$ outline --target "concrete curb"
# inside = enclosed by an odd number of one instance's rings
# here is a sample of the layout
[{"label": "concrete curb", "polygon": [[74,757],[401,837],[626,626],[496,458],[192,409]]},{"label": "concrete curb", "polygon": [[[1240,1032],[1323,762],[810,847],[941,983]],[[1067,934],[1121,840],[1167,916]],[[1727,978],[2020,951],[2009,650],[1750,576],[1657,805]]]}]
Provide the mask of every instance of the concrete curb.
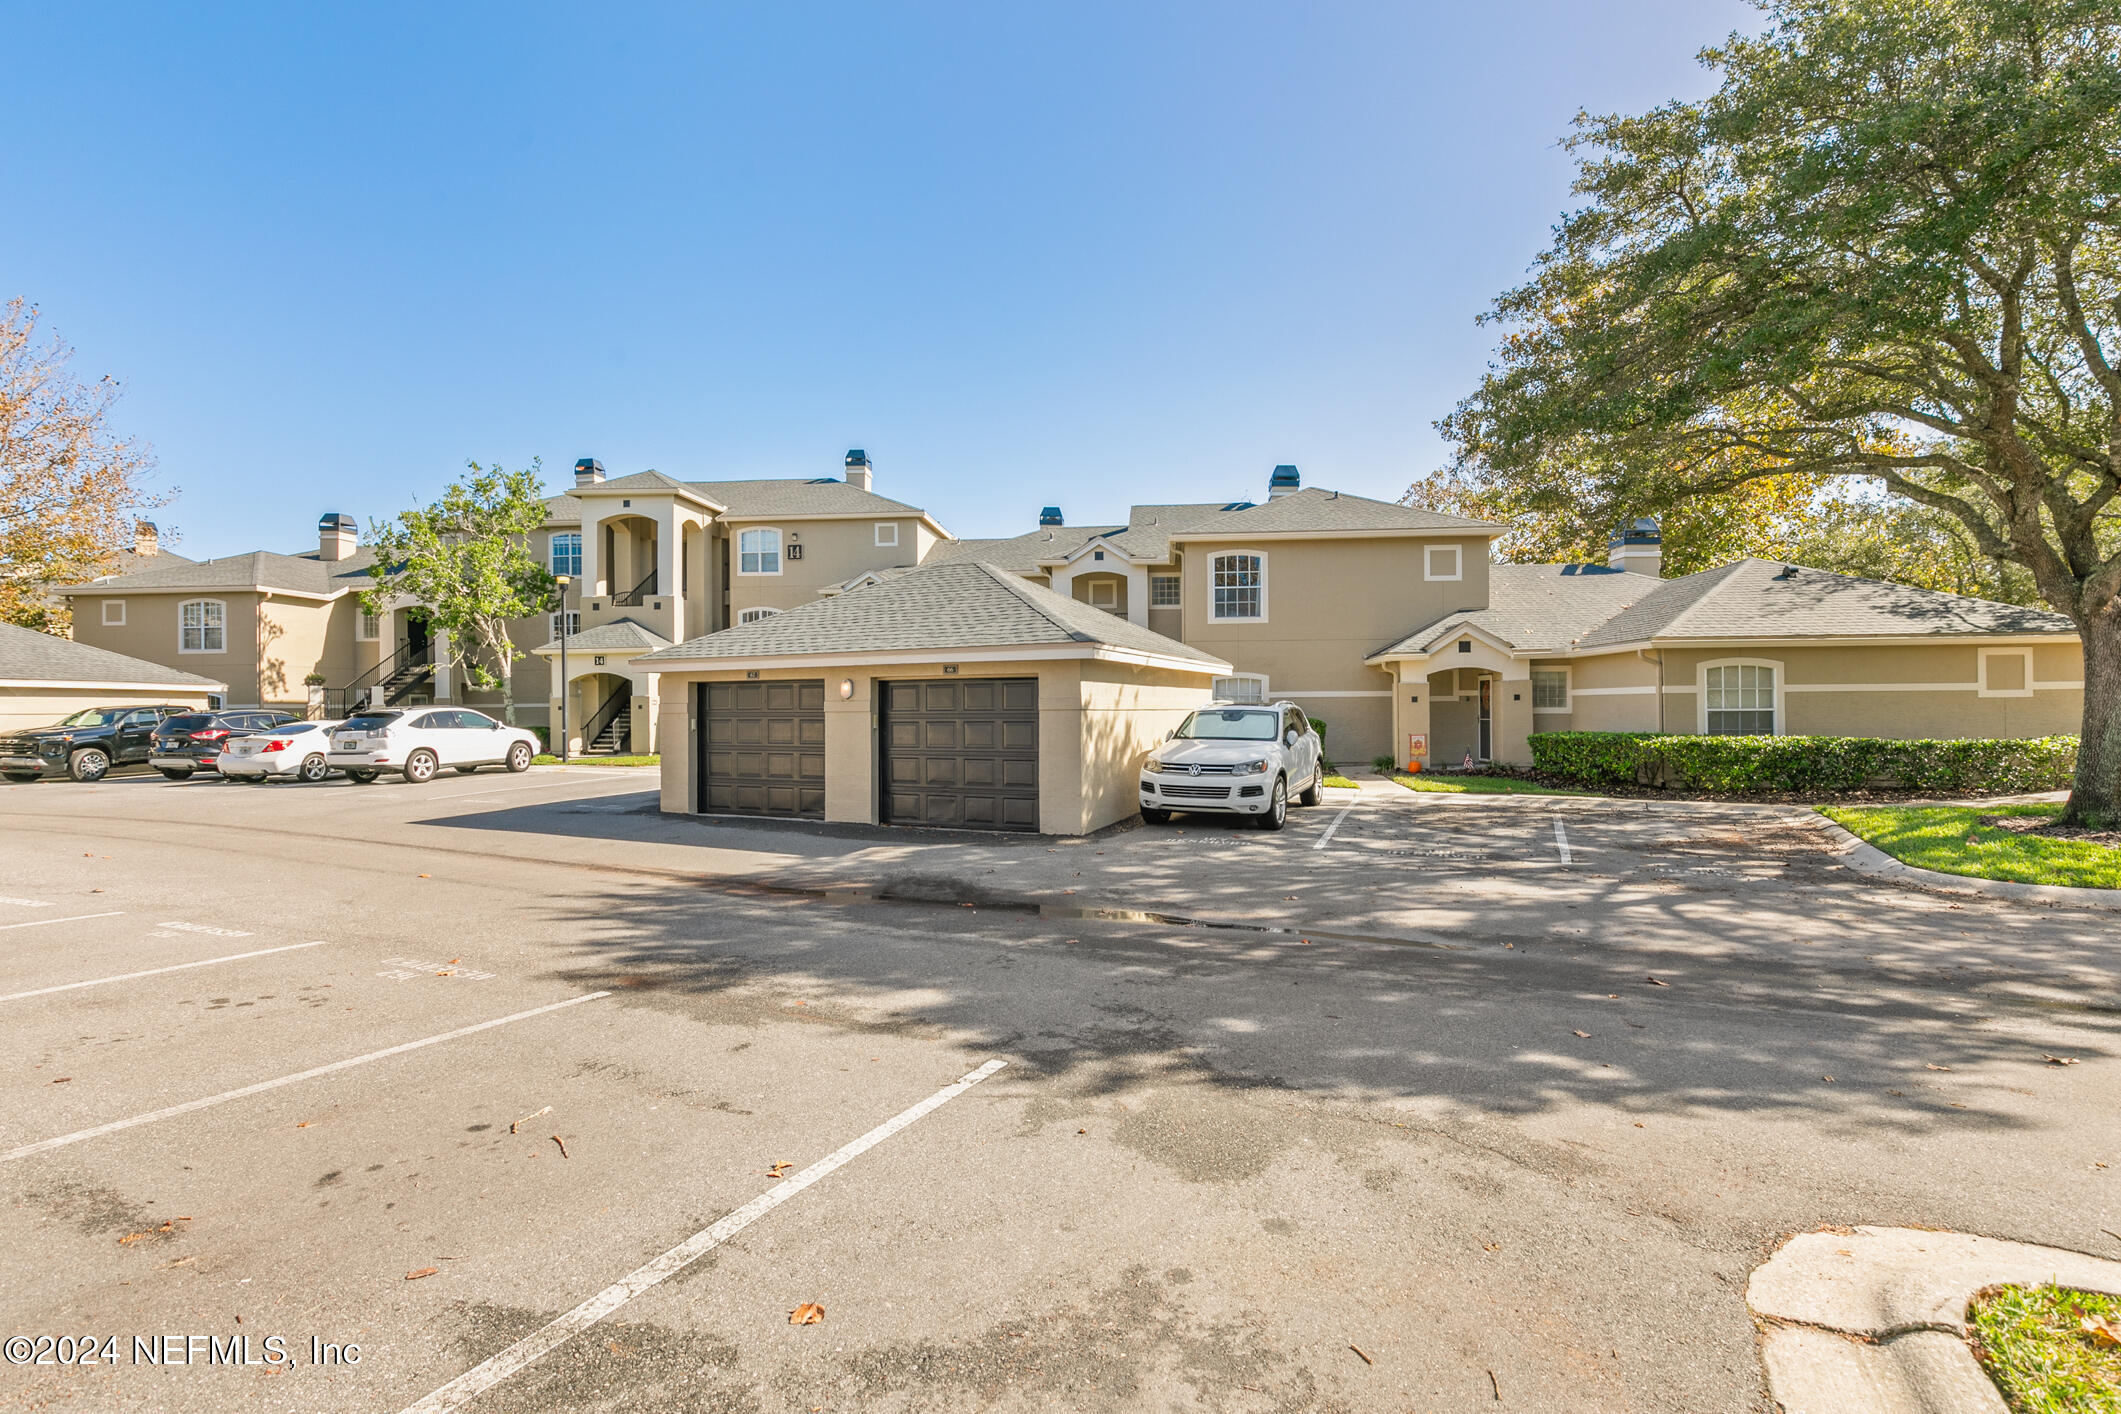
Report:
[{"label": "concrete curb", "polygon": [[1772,1394],[1785,1414],[2007,1414],[2006,1406],[1966,1343],[1966,1306],[1978,1292],[1997,1285],[2053,1283],[2121,1296],[2121,1263],[2064,1250],[1952,1232],[1860,1227],[1852,1233],[1820,1232],[1795,1236],[1753,1273],[1746,1290],[1749,1310],[1768,1326],[1762,1350]]},{"label": "concrete curb", "polygon": [[2121,912],[2121,891],[2096,888],[2028,884],[1943,873],[1906,864],[1860,838],[1825,815],[1813,812],[1832,844],[1831,851],[1849,869],[1868,876],[1896,880],[1939,891],[1960,893],[2024,902],[2077,906]]}]

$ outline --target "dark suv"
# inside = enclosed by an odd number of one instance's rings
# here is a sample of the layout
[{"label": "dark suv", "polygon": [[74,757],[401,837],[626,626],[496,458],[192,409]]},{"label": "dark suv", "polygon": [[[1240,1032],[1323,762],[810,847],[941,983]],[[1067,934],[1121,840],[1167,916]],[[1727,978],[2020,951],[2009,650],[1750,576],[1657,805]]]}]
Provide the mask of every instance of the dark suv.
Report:
[{"label": "dark suv", "polygon": [[143,706],[131,705],[91,708],[75,713],[50,726],[0,735],[0,774],[10,781],[23,782],[64,775],[85,783],[102,779],[115,766],[148,764],[153,733],[161,722],[192,710],[175,704]]},{"label": "dark suv", "polygon": [[227,739],[299,719],[290,712],[255,709],[191,712],[170,717],[154,729],[149,764],[170,780],[185,780],[197,771],[217,771],[217,761]]}]

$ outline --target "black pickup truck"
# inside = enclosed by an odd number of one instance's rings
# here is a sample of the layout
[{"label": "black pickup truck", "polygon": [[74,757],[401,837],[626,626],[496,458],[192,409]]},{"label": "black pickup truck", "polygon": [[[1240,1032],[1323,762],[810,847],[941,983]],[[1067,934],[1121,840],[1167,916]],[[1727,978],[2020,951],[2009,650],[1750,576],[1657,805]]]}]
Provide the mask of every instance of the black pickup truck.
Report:
[{"label": "black pickup truck", "polygon": [[10,781],[23,782],[64,775],[76,781],[91,782],[101,779],[115,767],[147,764],[154,730],[165,718],[198,709],[176,705],[92,707],[75,713],[50,726],[0,734],[0,775]]}]

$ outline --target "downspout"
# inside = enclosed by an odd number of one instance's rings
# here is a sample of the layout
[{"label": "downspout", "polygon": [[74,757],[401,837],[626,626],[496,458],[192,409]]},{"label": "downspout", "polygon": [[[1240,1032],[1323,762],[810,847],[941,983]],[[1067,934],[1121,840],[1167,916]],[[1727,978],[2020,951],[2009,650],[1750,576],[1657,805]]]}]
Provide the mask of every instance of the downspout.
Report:
[{"label": "downspout", "polygon": [[1654,664],[1657,670],[1656,701],[1657,734],[1666,735],[1664,661],[1661,651],[1653,658],[1648,650],[1637,649],[1638,658]]}]

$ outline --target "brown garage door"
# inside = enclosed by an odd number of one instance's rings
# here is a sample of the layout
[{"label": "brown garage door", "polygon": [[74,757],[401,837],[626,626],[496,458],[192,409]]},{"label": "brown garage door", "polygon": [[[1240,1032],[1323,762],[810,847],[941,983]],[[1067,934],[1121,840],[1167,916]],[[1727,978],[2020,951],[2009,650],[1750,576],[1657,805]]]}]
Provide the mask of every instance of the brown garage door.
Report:
[{"label": "brown garage door", "polygon": [[699,793],[701,811],[821,819],[824,813],[824,682],[818,680],[699,684],[694,710],[701,747]]},{"label": "brown garage door", "polygon": [[1038,680],[1011,678],[903,682],[883,684],[883,819],[892,823],[1035,832],[1038,824]]}]

